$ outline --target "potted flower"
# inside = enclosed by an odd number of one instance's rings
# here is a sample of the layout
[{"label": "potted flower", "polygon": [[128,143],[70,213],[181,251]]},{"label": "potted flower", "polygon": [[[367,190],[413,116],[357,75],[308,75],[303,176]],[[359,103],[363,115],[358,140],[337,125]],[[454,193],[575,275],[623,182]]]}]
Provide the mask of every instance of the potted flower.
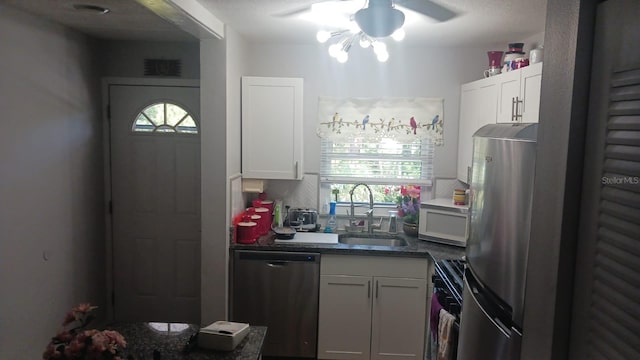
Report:
[{"label": "potted flower", "polygon": [[419,213],[420,205],[420,193],[421,191],[420,186],[410,185],[400,186],[400,194],[397,198],[398,217],[402,219],[403,223],[403,231],[408,235],[417,236],[418,232]]},{"label": "potted flower", "polygon": [[54,336],[43,354],[43,360],[57,359],[70,360],[96,360],[100,359],[119,360],[124,359],[121,354],[121,350],[126,346],[126,342],[123,336],[116,331],[108,330],[85,329],[86,325],[93,319],[92,311],[98,307],[87,304],[77,305],[67,314],[63,322],[61,330]]}]

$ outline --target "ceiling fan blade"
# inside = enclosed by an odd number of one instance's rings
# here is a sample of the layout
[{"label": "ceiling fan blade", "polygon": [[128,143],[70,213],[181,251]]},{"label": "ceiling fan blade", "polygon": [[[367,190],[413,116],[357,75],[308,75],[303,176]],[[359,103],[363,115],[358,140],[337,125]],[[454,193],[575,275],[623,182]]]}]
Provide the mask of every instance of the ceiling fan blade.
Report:
[{"label": "ceiling fan blade", "polygon": [[396,0],[395,2],[396,4],[413,11],[420,13],[424,15],[432,18],[441,22],[449,20],[455,17],[457,14],[443,6],[433,2],[429,0]]},{"label": "ceiling fan blade", "polygon": [[289,17],[293,16],[307,12],[311,10],[311,5],[307,5],[307,6],[298,7],[291,9],[279,12],[272,14],[272,16],[277,17]]},{"label": "ceiling fan blade", "polygon": [[334,1],[347,1],[345,0],[317,0],[305,6],[301,6],[291,9],[272,14],[272,16],[279,17],[291,17],[311,11],[313,4],[321,3],[325,2]]}]

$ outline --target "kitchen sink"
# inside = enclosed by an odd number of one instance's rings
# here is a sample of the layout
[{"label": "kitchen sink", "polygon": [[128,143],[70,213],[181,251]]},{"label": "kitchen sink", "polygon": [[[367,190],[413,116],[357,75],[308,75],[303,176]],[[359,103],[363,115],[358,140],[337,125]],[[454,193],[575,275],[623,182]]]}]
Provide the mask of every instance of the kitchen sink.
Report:
[{"label": "kitchen sink", "polygon": [[345,234],[340,234],[338,241],[343,244],[350,245],[384,246],[393,247],[403,247],[408,245],[405,239],[397,235],[385,234],[352,233],[347,233]]}]

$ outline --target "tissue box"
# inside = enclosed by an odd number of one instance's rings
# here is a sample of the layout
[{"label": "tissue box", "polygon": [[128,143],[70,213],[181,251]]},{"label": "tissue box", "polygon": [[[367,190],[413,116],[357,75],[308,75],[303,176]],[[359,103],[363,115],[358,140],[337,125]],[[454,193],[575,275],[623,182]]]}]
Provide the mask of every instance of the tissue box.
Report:
[{"label": "tissue box", "polygon": [[242,341],[249,331],[249,324],[223,321],[217,321],[210,325],[200,329],[198,337],[198,346],[205,349],[231,351]]}]

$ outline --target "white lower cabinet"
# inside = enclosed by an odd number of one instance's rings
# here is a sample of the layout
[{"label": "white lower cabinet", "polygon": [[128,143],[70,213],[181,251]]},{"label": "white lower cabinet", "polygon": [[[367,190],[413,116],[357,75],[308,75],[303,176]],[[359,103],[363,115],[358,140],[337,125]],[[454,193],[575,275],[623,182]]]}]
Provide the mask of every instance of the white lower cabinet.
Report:
[{"label": "white lower cabinet", "polygon": [[424,355],[425,331],[427,325],[426,316],[428,303],[427,294],[427,279],[429,264],[428,259],[332,255],[323,255],[321,267],[318,340],[318,359],[422,359]]},{"label": "white lower cabinet", "polygon": [[340,275],[321,275],[320,284],[320,300],[318,334],[318,358],[331,359],[370,359],[371,323],[371,310],[372,306],[371,295],[371,277]]}]

